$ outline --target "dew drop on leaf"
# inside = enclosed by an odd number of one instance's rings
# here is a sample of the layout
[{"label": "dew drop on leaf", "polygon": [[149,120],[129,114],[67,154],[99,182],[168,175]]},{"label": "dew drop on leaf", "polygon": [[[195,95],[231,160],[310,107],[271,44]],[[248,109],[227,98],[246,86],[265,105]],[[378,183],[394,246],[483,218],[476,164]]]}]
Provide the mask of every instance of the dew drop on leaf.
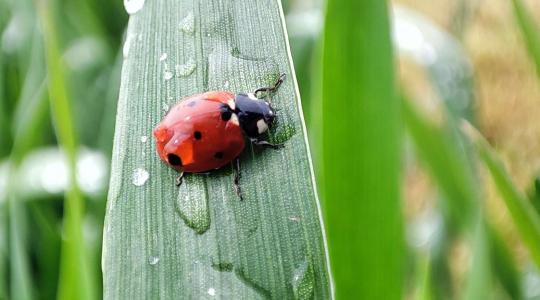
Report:
[{"label": "dew drop on leaf", "polygon": [[171,72],[167,70],[164,73],[164,79],[166,80],[170,80],[173,76],[174,74]]},{"label": "dew drop on leaf", "polygon": [[176,74],[177,76],[184,77],[188,76],[193,73],[197,66],[195,61],[193,59],[189,59],[185,64],[175,66]]},{"label": "dew drop on leaf", "polygon": [[190,11],[187,15],[180,23],[180,28],[183,32],[188,34],[191,35],[193,34],[195,30],[194,19],[194,15],[192,11]]},{"label": "dew drop on leaf", "polygon": [[191,228],[198,234],[203,234],[210,228],[210,215],[208,203],[208,197],[206,193],[201,193],[196,183],[203,184],[203,179],[201,178],[189,177],[184,179],[185,182],[181,185],[176,201],[176,208],[179,215],[187,226]]},{"label": "dew drop on leaf", "polygon": [[141,136],[140,140],[142,143],[146,143],[148,141],[148,137],[146,136]]},{"label": "dew drop on leaf", "polygon": [[134,14],[144,7],[145,0],[124,0],[124,6],[128,14]]},{"label": "dew drop on leaf", "polygon": [[209,288],[208,291],[207,291],[210,296],[215,296],[216,294],[216,290],[213,288]]},{"label": "dew drop on leaf", "polygon": [[162,61],[166,60],[168,56],[167,53],[163,53],[160,57],[159,60]]},{"label": "dew drop on leaf", "polygon": [[168,112],[170,107],[169,106],[167,103],[163,103],[162,106],[162,110],[166,112]]},{"label": "dew drop on leaf", "polygon": [[148,263],[151,265],[156,265],[159,261],[160,260],[159,257],[155,256],[151,256],[150,258],[149,256]]},{"label": "dew drop on leaf", "polygon": [[132,183],[136,186],[140,186],[144,185],[149,178],[149,172],[142,168],[136,168],[134,172],[132,178]]},{"label": "dew drop on leaf", "polygon": [[308,260],[305,260],[294,270],[292,280],[293,291],[295,299],[311,299],[313,295],[314,289],[314,277],[313,268],[311,264]]},{"label": "dew drop on leaf", "polygon": [[288,217],[289,220],[295,222],[299,222],[301,221],[301,217],[299,216],[292,216]]}]

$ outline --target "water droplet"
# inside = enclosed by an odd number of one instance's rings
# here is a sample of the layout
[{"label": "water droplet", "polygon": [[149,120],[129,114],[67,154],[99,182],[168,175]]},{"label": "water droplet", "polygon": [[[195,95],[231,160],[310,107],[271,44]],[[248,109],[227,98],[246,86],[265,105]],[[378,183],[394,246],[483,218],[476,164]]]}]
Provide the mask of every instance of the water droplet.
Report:
[{"label": "water droplet", "polygon": [[167,70],[165,71],[164,72],[164,79],[166,80],[170,80],[173,76],[174,74],[171,72]]},{"label": "water droplet", "polygon": [[207,33],[206,36],[209,37],[212,35],[209,33]]},{"label": "water droplet", "polygon": [[168,56],[167,53],[163,53],[160,57],[159,60],[162,61],[166,60]]},{"label": "water droplet", "polygon": [[270,134],[271,138],[270,139],[272,143],[280,144],[284,143],[293,137],[296,133],[296,129],[294,125],[292,124],[284,124],[280,126],[278,123],[278,126],[275,126],[270,129]]},{"label": "water droplet", "polygon": [[167,103],[163,103],[162,106],[162,110],[166,112],[168,112],[170,107],[169,106]]},{"label": "water droplet", "polygon": [[148,137],[146,136],[141,136],[140,140],[142,143],[146,143],[148,141]]},{"label": "water droplet", "polygon": [[209,288],[208,291],[207,291],[210,296],[215,296],[216,294],[216,290],[213,288]]},{"label": "water droplet", "polygon": [[144,7],[145,0],[124,0],[124,6],[128,14],[134,14]]},{"label": "water droplet", "polygon": [[140,186],[144,185],[149,178],[149,172],[142,168],[136,168],[134,172],[132,178],[132,183],[136,186]]},{"label": "water droplet", "polygon": [[313,268],[310,262],[306,259],[294,270],[292,280],[293,291],[295,299],[311,299],[313,295],[314,289],[314,275]]},{"label": "water droplet", "polygon": [[225,91],[226,90],[230,87],[230,83],[227,79],[227,81],[225,81],[224,86]]},{"label": "water droplet", "polygon": [[223,272],[229,272],[233,271],[234,267],[234,266],[232,263],[228,262],[220,262],[218,263],[212,263],[212,268],[218,271]]},{"label": "water droplet", "polygon": [[197,66],[195,61],[193,59],[189,59],[185,64],[175,66],[176,74],[178,76],[184,77],[188,76],[193,73]]},{"label": "water droplet", "polygon": [[149,264],[151,265],[155,265],[159,262],[160,258],[156,256],[150,256],[148,260]]},{"label": "water droplet", "polygon": [[180,25],[180,29],[184,32],[191,35],[194,33],[195,29],[194,20],[194,16],[193,12],[189,12],[187,16],[181,21]]},{"label": "water droplet", "polygon": [[295,222],[299,222],[301,221],[301,217],[299,216],[290,216],[288,219],[291,221]]},{"label": "water droplet", "polygon": [[243,283],[265,299],[270,299],[271,295],[270,291],[266,289],[258,283],[251,279],[244,273],[243,269],[239,268],[241,269],[236,269],[234,274],[235,274],[238,279]]},{"label": "water droplet", "polygon": [[[202,234],[208,230],[210,226],[210,214],[208,204],[208,195],[204,192],[200,190],[200,187],[205,184],[204,179],[200,177],[189,177],[184,178],[184,182],[181,186],[177,198],[177,210],[186,225],[191,228],[197,233]],[[195,184],[196,181],[201,184]]]}]

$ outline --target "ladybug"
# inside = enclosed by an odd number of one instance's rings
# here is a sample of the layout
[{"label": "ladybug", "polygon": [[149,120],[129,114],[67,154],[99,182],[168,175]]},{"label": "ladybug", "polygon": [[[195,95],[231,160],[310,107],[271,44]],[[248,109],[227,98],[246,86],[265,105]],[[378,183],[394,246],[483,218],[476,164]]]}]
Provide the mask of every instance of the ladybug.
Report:
[{"label": "ladybug", "polygon": [[236,160],[233,166],[235,171],[234,182],[234,188],[241,200],[242,196],[239,186],[240,172],[240,164],[238,158],[244,149],[248,139],[253,145],[277,149],[283,144],[273,144],[258,138],[271,127],[276,117],[275,112],[269,101],[265,100],[261,95],[267,96],[275,92],[284,80],[285,74],[282,74],[273,86],[260,88],[252,93],[244,93],[234,94],[228,91],[212,91],[187,97],[182,100],[173,107],[169,111],[153,131],[158,155],[165,163],[180,173],[176,181],[177,186],[181,184],[183,176],[187,173],[205,173],[222,167]]}]

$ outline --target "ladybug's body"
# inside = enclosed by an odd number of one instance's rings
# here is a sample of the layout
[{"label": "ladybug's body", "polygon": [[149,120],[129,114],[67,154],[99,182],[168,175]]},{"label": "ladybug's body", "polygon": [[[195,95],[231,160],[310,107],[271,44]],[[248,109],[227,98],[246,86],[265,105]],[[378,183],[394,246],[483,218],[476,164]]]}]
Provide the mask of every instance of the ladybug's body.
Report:
[{"label": "ladybug's body", "polygon": [[[180,184],[183,173],[199,173],[221,168],[237,158],[245,147],[245,136],[255,145],[276,148],[282,145],[276,145],[257,139],[273,124],[275,113],[269,102],[258,98],[256,94],[265,92],[269,94],[275,91],[283,81],[284,75],[281,75],[273,87],[261,88],[250,94],[235,94],[225,91],[214,91],[187,97],[172,108],[153,131],[156,141],[157,151],[161,159],[181,174],[176,184]],[[236,171],[234,181],[236,193],[242,198],[238,184],[240,176],[239,169],[240,165],[238,159],[234,165]]]},{"label": "ladybug's body", "polygon": [[234,112],[235,106],[233,94],[228,92],[209,92],[189,97],[173,107],[154,131],[157,142],[157,148],[160,158],[179,171],[191,173],[205,172],[222,167],[240,155],[245,146],[244,136],[237,116]]}]

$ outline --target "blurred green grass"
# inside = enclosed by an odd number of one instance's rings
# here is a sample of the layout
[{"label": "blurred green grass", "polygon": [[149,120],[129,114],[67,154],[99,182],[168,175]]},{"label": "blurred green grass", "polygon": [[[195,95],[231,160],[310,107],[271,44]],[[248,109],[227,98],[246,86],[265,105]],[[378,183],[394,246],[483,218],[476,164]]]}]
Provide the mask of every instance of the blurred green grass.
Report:
[{"label": "blurred green grass", "polygon": [[[388,295],[393,298],[443,299],[466,298],[529,299],[527,275],[539,279],[538,271],[524,267],[534,260],[538,265],[538,211],[533,209],[535,193],[529,198],[509,179],[496,152],[485,144],[476,149],[459,130],[460,118],[471,120],[475,112],[455,104],[462,99],[468,106],[474,99],[474,84],[464,77],[452,81],[463,86],[448,86],[446,73],[451,62],[442,60],[428,66],[427,74],[441,99],[448,100],[440,118],[422,115],[422,102],[409,95],[401,115],[397,111],[392,82],[395,70],[390,62],[389,29],[384,20],[383,2],[329,1],[326,22],[324,26],[322,4],[290,0],[283,4],[290,14],[312,13],[318,23],[300,22],[299,28],[289,27],[294,58],[310,135],[319,181],[331,246],[337,296],[342,299],[349,289],[357,289],[358,295]],[[28,197],[19,192],[19,168],[31,154],[50,146],[67,148],[72,188],[76,185],[74,164],[78,145],[99,151],[110,157],[122,60],[121,48],[127,17],[121,1],[1,0],[0,6],[0,169],[7,170],[7,184],[0,183],[0,299],[100,298],[102,292],[100,259],[106,187],[96,194],[72,195],[49,191],[43,183],[39,197]],[[413,149],[403,150],[403,167],[418,163],[427,170],[439,192],[436,199],[427,199],[435,220],[412,219],[402,223],[396,187],[396,143],[400,125]],[[530,256],[518,256],[500,235],[500,229],[487,213],[485,172],[491,175]],[[522,32],[523,44],[515,46],[528,49],[532,63],[538,71],[540,58],[537,26],[527,4],[513,0],[516,30]],[[455,16],[455,32],[462,36],[474,14],[466,1],[461,1]],[[420,246],[409,241],[416,221],[431,234]],[[345,18],[346,5],[361,5],[366,18]],[[65,284],[80,280],[96,283],[82,290],[63,291]],[[351,145],[357,145],[354,163],[337,156]],[[354,133],[338,126],[344,116],[358,117],[347,126],[355,128]],[[376,161],[386,160],[383,174],[377,182],[370,182],[379,171]],[[322,31],[325,35],[326,51],[323,61],[318,48]],[[81,241],[68,252],[64,242],[77,240]],[[375,185],[389,194],[370,193]],[[83,259],[88,265],[88,272],[80,272]],[[81,204],[74,211],[63,203]],[[465,249],[465,259],[456,254],[457,249]],[[390,260],[377,264],[383,253]],[[46,4],[40,15],[36,3]],[[452,93],[462,88],[470,93]],[[60,65],[64,65],[64,75],[58,72]],[[391,102],[374,102],[379,97]],[[349,110],[342,106],[358,104]],[[331,46],[342,46],[332,53]],[[44,23],[55,24],[47,29]],[[51,172],[52,178],[61,173]],[[466,60],[466,52],[459,54]]]},{"label": "blurred green grass", "polygon": [[404,258],[402,218],[399,192],[401,139],[400,135],[399,98],[397,93],[390,33],[390,23],[386,1],[368,0],[364,1],[330,1],[327,6],[322,69],[323,96],[322,109],[322,148],[324,213],[327,221],[330,254],[336,288],[336,296],[341,299],[351,298],[360,299],[396,299],[402,296]]}]

